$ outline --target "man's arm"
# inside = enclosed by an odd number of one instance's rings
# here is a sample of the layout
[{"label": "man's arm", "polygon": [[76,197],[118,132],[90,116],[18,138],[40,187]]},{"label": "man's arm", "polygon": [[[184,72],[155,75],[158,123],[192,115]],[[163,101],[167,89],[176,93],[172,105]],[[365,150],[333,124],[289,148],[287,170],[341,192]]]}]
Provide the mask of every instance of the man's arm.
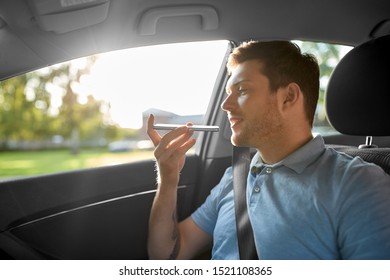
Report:
[{"label": "man's arm", "polygon": [[211,247],[212,237],[195,224],[191,217],[190,217],[179,223],[177,222],[176,209],[175,207],[168,207],[170,204],[170,198],[168,198],[168,202],[161,194],[157,194],[153,204],[149,225],[148,249],[149,257],[152,259],[190,259],[198,255]]},{"label": "man's arm", "polygon": [[176,212],[177,198],[177,188],[180,176],[180,172],[184,166],[185,158],[185,154],[195,143],[195,139],[191,139],[193,132],[184,126],[169,132],[162,137],[153,129],[154,118],[152,114],[148,121],[148,135],[153,142],[156,148],[154,154],[157,162],[158,178],[158,188],[151,211],[149,223],[148,249],[149,257],[155,259],[166,259],[189,258],[193,257],[196,253],[206,245],[210,243],[211,237],[200,229],[190,218],[178,224]]},{"label": "man's arm", "polygon": [[148,251],[150,259],[176,259],[180,248],[180,239],[178,231],[178,225],[176,211],[177,193],[176,188],[166,188],[163,186],[159,185],[152,207],[149,222],[148,247]]}]

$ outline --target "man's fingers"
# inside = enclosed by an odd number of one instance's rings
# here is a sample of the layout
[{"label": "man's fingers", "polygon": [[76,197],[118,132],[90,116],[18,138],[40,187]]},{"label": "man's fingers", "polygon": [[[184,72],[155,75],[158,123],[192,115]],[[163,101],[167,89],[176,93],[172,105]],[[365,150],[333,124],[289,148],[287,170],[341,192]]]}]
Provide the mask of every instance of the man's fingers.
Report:
[{"label": "man's fingers", "polygon": [[161,145],[164,146],[168,146],[186,136],[186,134],[190,136],[192,136],[193,133],[185,126],[182,126],[166,133],[160,140]]},{"label": "man's fingers", "polygon": [[148,119],[147,133],[149,137],[153,143],[155,147],[157,147],[161,140],[161,137],[157,131],[153,129],[154,122],[154,118],[155,119],[153,114],[150,114],[149,118]]},{"label": "man's fingers", "polygon": [[162,138],[156,150],[155,151],[155,155],[158,159],[163,153],[166,157],[170,157],[172,153],[177,153],[177,150],[187,142],[193,134],[193,131],[187,130],[189,129],[185,127],[181,127],[168,133]]},{"label": "man's fingers", "polygon": [[190,139],[189,139],[183,144],[179,147],[177,148],[178,152],[179,153],[184,154],[188,152],[188,150],[192,148],[196,142],[196,139],[192,139],[194,138]]},{"label": "man's fingers", "polygon": [[[181,158],[195,143],[195,139],[190,139],[194,132],[190,130],[186,127],[192,125],[192,123],[187,123],[187,126],[182,126],[178,128],[167,133],[162,137],[160,135],[153,127],[155,119],[153,114],[151,114],[148,119],[147,128],[147,133],[156,148],[154,153],[156,158],[161,160],[164,158],[170,158],[172,159],[176,157]],[[173,158],[170,157],[173,156]]]}]

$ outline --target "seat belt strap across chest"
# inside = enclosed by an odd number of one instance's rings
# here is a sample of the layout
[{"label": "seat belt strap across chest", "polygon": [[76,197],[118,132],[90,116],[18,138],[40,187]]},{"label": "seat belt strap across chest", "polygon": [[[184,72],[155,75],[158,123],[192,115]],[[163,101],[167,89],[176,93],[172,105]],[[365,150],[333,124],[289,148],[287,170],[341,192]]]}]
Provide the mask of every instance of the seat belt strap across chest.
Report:
[{"label": "seat belt strap across chest", "polygon": [[246,192],[247,178],[249,172],[250,162],[250,151],[249,147],[233,147],[233,155],[232,159],[233,173],[233,183],[234,199],[235,209],[236,225],[238,244],[240,259],[243,260],[259,259],[254,240],[253,230],[249,218],[247,206]]}]

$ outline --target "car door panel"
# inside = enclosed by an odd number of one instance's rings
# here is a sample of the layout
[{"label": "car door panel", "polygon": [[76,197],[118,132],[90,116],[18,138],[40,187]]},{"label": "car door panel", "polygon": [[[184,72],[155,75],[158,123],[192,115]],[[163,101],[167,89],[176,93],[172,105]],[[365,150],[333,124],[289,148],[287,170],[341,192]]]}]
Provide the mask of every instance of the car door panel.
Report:
[{"label": "car door panel", "polygon": [[[153,160],[140,162],[108,167],[77,171],[4,182],[0,186],[0,197],[1,205],[5,206],[7,210],[0,213],[1,234],[4,238],[0,244],[5,256],[12,257],[19,254],[16,251],[24,247],[26,251],[25,258],[42,256],[55,259],[147,259],[146,247],[147,227],[150,210],[156,188],[155,177],[155,164]],[[196,186],[196,177],[198,165],[198,156],[190,155],[182,172],[178,194],[178,211],[181,217],[188,216],[192,210],[190,201]],[[10,243],[16,242],[21,245],[18,249]]]}]

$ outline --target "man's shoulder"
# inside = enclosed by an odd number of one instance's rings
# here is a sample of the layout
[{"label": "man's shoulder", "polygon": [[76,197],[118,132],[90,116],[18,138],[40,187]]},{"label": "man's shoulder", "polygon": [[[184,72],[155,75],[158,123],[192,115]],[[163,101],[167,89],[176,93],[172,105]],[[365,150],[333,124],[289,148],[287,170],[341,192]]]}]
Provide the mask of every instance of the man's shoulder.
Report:
[{"label": "man's shoulder", "polygon": [[359,156],[351,155],[344,152],[336,149],[332,147],[326,147],[325,151],[321,159],[323,163],[323,167],[326,167],[326,170],[330,171],[336,174],[340,174],[347,180],[354,178],[358,180],[369,180],[382,178],[390,183],[390,176],[384,171],[382,167],[374,163],[366,161]]}]

